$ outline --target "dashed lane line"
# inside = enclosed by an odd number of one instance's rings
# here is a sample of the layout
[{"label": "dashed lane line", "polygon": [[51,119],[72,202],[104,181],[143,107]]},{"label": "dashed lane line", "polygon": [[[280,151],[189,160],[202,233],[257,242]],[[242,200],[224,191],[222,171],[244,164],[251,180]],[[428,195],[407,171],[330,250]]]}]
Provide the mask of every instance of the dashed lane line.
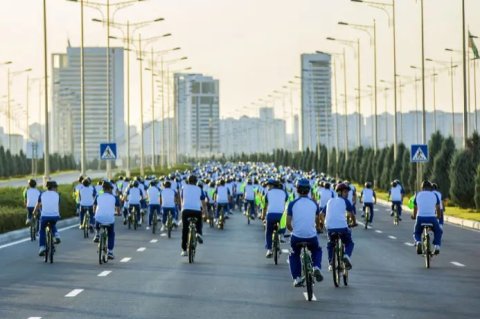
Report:
[{"label": "dashed lane line", "polygon": [[84,289],[75,289],[73,290],[64,296],[67,297],[71,298],[75,297],[84,291]]},{"label": "dashed lane line", "polygon": [[159,236],[164,237],[168,236],[166,235],[168,234],[163,233]]},{"label": "dashed lane line", "polygon": [[[0,244],[0,249],[6,248],[12,246],[25,242],[30,241],[30,238],[26,238],[24,239],[18,240],[7,244],[1,245]],[[78,227],[78,224],[77,224],[58,229],[59,232],[62,232],[69,229],[73,228]]]},{"label": "dashed lane line", "polygon": [[[303,292],[303,294],[306,300],[308,301],[308,296],[307,292]],[[317,301],[317,299],[315,295],[313,293],[312,295],[312,301]]]},{"label": "dashed lane line", "polygon": [[109,275],[112,271],[104,271],[102,272],[96,276],[100,277],[105,277]]},{"label": "dashed lane line", "polygon": [[30,317],[27,319],[42,319],[42,317]]},{"label": "dashed lane line", "polygon": [[158,241],[158,239],[153,239],[149,242],[152,243],[157,243]]},{"label": "dashed lane line", "polygon": [[380,230],[375,230],[375,232],[380,234],[384,232]]},{"label": "dashed lane line", "polygon": [[129,262],[131,259],[130,257],[126,257],[122,259],[121,258],[120,262],[125,263]]},{"label": "dashed lane line", "polygon": [[287,249],[282,249],[282,251],[281,249],[282,253],[283,253],[287,254],[291,252]]},{"label": "dashed lane line", "polygon": [[391,240],[396,240],[397,238],[397,237],[389,235],[388,238],[393,239]]},{"label": "dashed lane line", "polygon": [[404,244],[410,247],[416,246],[415,245],[415,244],[410,242],[405,242]]},{"label": "dashed lane line", "polygon": [[146,250],[146,247],[141,247],[137,249],[137,252],[142,252]]},{"label": "dashed lane line", "polygon": [[450,263],[458,267],[465,267],[465,265],[461,263],[454,261],[453,261]]}]

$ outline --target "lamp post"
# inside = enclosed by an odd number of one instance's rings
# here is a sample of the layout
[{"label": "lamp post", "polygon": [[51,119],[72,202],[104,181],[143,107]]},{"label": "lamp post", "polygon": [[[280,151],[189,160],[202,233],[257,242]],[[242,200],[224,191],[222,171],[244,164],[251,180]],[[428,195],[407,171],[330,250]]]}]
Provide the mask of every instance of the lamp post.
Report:
[{"label": "lamp post", "polygon": [[[8,68],[7,75],[7,109],[8,141],[8,147],[11,152],[11,137],[12,133],[11,128],[12,113],[11,104],[11,89],[13,78],[16,76],[32,71],[31,67],[23,70],[12,72]],[[27,77],[27,81],[28,83],[28,79]],[[28,89],[28,84],[27,87]]]},{"label": "lamp post", "polygon": [[[340,25],[347,26],[366,32],[369,35],[371,40],[373,39],[374,52],[374,85],[373,83],[374,91],[374,149],[374,154],[376,154],[378,149],[378,114],[377,116],[378,111],[377,86],[377,56],[376,33],[376,22],[374,18],[372,25],[353,24],[341,21],[337,23]],[[373,31],[373,37],[370,31],[370,30]]]}]

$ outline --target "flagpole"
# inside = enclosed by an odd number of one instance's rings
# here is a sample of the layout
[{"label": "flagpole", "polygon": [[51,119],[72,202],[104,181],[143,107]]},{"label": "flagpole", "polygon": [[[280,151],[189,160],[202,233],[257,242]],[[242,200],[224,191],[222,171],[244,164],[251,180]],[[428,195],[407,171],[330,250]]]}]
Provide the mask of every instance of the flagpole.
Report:
[{"label": "flagpole", "polygon": [[462,0],[462,38],[463,72],[463,91],[464,99],[463,122],[464,125],[463,130],[463,146],[466,147],[466,143],[468,136],[468,128],[467,105],[467,89],[466,66],[466,41],[465,36],[466,38],[465,31],[465,0]]}]

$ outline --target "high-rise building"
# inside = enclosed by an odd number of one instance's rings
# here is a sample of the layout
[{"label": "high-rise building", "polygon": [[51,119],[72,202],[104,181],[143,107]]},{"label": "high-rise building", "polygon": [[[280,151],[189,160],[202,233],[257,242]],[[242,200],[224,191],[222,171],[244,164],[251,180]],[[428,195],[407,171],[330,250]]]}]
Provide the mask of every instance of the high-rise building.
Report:
[{"label": "high-rise building", "polygon": [[[125,137],[124,104],[123,48],[110,47],[109,63],[107,63],[107,49],[100,47],[90,47],[84,49],[85,99],[85,130],[86,158],[89,162],[94,159],[99,159],[99,143],[117,142],[117,156],[123,154]],[[68,47],[66,53],[52,54],[52,106],[50,127],[52,132],[51,137],[51,147],[53,152],[57,152],[62,155],[73,153],[76,160],[80,159],[81,118],[80,107],[81,90],[80,85],[80,48]],[[110,142],[108,139],[107,120],[110,120]],[[108,113],[107,102],[110,106],[110,113]],[[111,71],[107,72],[107,64]]]},{"label": "high-rise building", "polygon": [[193,74],[175,73],[174,78],[175,100],[175,112],[176,132],[177,138],[176,142],[177,148],[177,154],[192,157],[208,157],[220,153],[220,138],[219,134],[220,130],[219,117],[219,81],[209,76],[205,76],[201,74]]},{"label": "high-rise building", "polygon": [[300,128],[300,149],[305,150],[306,148],[315,149],[318,144],[327,145],[331,137],[332,125],[331,90],[331,55],[324,53],[316,53],[312,54],[301,54],[301,97]]}]

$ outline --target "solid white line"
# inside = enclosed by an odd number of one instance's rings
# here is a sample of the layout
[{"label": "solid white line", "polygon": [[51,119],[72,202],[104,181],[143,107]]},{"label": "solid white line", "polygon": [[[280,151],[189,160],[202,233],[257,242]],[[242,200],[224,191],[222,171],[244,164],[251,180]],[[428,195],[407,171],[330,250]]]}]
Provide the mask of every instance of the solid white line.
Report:
[{"label": "solid white line", "polygon": [[410,242],[405,242],[404,244],[411,247],[415,246],[415,244]]},{"label": "solid white line", "polygon": [[132,259],[130,257],[126,257],[122,259],[121,258],[120,262],[125,263],[130,261]]},{"label": "solid white line", "polygon": [[83,289],[75,289],[73,290],[66,295],[64,296],[67,297],[75,297],[81,293],[82,291],[83,293]]},{"label": "solid white line", "polygon": [[[305,292],[303,293],[306,300],[308,301],[308,294],[309,293]],[[312,296],[312,301],[317,301],[316,297],[313,293]]]},{"label": "solid white line", "polygon": [[104,271],[102,272],[96,276],[100,277],[105,277],[109,275],[112,271]]},{"label": "solid white line", "polygon": [[375,230],[375,232],[380,234],[384,232],[380,230]]},{"label": "solid white line", "polygon": [[287,249],[282,249],[282,251],[281,249],[282,253],[289,253],[291,252]]},{"label": "solid white line", "polygon": [[42,317],[30,317],[27,319],[42,319]]},{"label": "solid white line", "polygon": [[397,237],[389,235],[388,238],[393,239],[393,240],[397,239]]},{"label": "solid white line", "polygon": [[141,247],[137,249],[138,252],[142,252],[146,250],[146,247]]},{"label": "solid white line", "polygon": [[[2,245],[1,244],[0,249],[1,249],[16,245],[25,242],[30,241],[30,238],[27,238],[19,240],[6,244]],[[78,224],[74,224],[76,225],[73,225],[59,229],[57,230],[60,232],[76,227],[78,227]]]},{"label": "solid white line", "polygon": [[153,239],[149,242],[152,243],[157,243],[158,241],[158,239]]},{"label": "solid white line", "polygon": [[452,261],[451,264],[452,264],[459,267],[465,267],[465,265],[455,261]]}]

